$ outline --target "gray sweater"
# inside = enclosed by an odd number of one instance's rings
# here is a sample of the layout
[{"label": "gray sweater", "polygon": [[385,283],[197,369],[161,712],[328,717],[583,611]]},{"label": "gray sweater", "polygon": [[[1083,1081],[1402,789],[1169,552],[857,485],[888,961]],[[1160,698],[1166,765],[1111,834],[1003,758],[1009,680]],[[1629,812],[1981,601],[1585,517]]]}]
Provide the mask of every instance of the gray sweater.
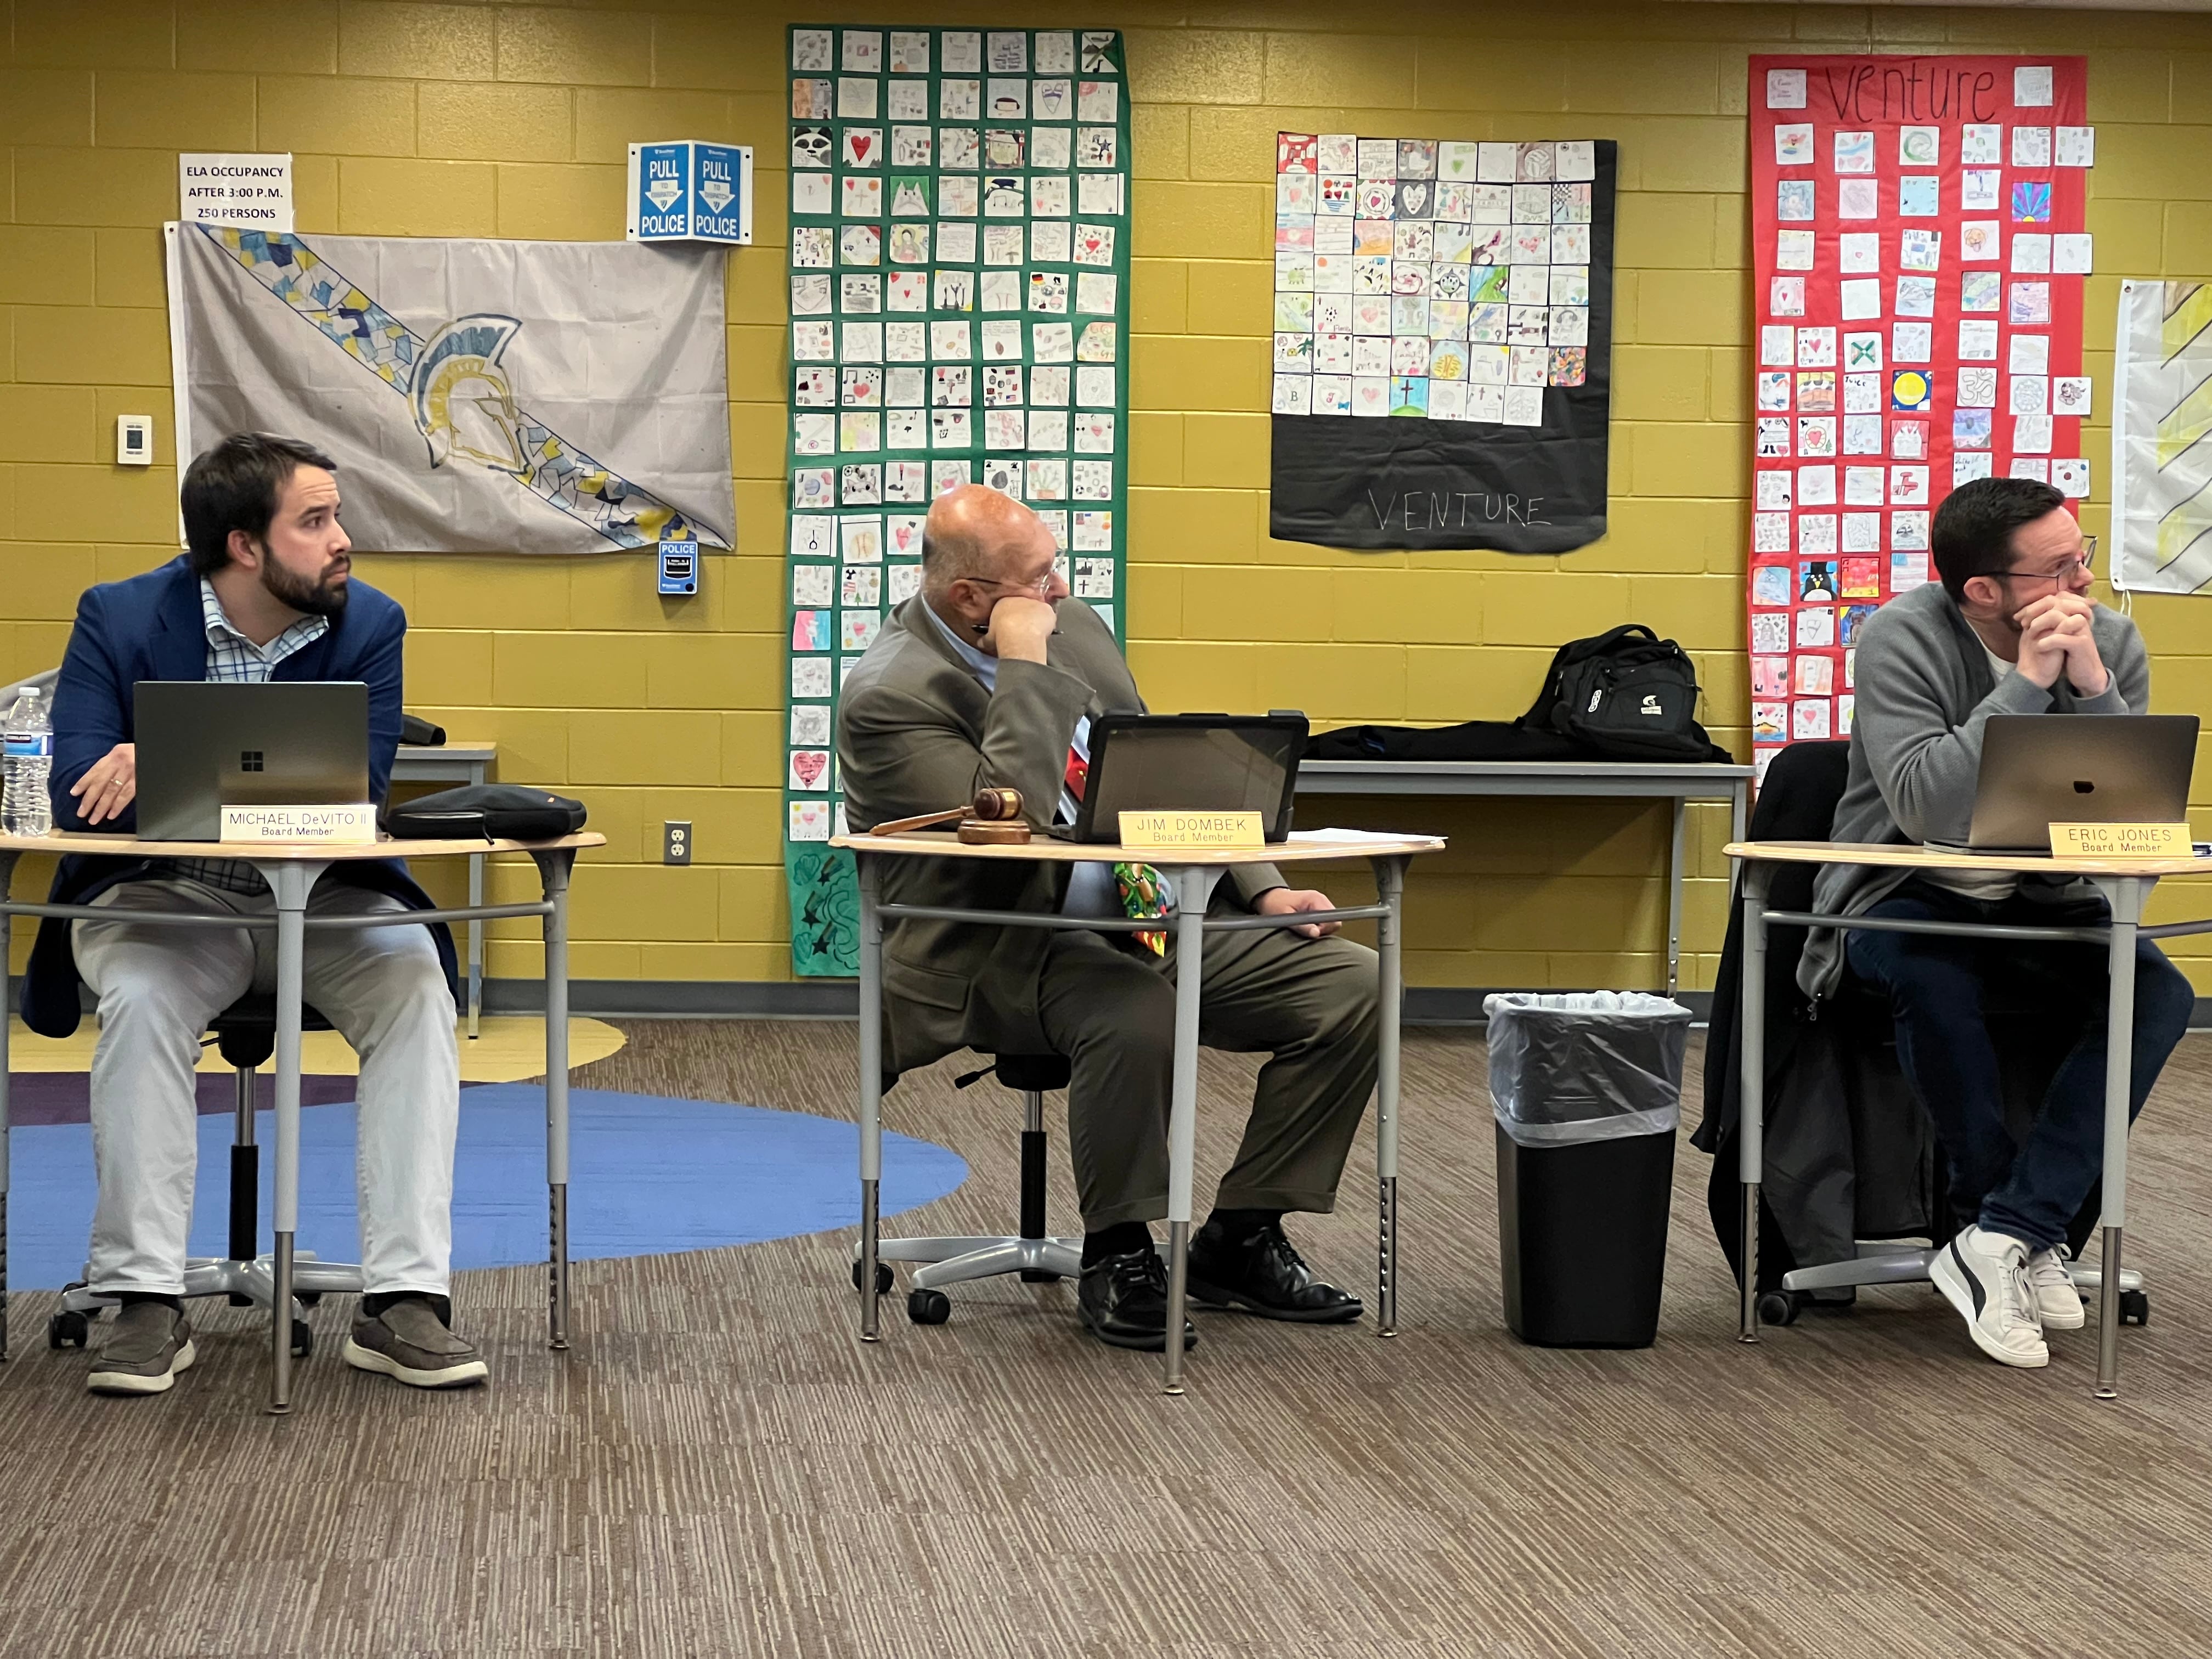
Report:
[{"label": "gray sweater", "polygon": [[[1983,728],[1991,714],[2144,713],[2149,706],[2149,664],[2140,635],[2131,620],[2101,605],[2094,610],[2092,635],[2110,679],[2103,695],[2078,696],[2063,677],[2046,690],[2014,672],[1996,678],[1981,644],[1941,585],[1932,582],[1884,605],[1865,624],[1856,656],[1856,701],[1847,786],[1832,821],[1832,840],[1863,843],[1964,842],[1968,834],[1978,782]],[[1814,910],[1823,915],[1861,915],[1910,877],[1906,870],[1828,865],[1814,883]],[[1800,989],[1816,999],[1832,994],[1842,975],[1844,934],[1832,929],[1811,932],[1796,970]]]}]

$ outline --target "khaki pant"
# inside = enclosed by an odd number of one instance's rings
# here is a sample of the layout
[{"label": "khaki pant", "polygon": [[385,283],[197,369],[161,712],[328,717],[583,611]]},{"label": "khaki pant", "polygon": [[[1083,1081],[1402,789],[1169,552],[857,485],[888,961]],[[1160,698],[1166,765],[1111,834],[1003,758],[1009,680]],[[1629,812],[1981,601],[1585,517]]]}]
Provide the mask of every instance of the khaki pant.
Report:
[{"label": "khaki pant", "polygon": [[[1328,1212],[1377,1073],[1376,955],[1341,936],[1310,939],[1284,928],[1212,933],[1204,941],[1200,1042],[1222,1050],[1267,1053],[1241,1146],[1218,1192],[1220,1207]],[[1052,1048],[1072,1061],[1069,1112],[1072,1159],[1086,1230],[1164,1217],[1168,1211],[1168,1131],[1175,1020],[1175,959],[1141,955],[1107,934],[1071,931],[1052,935],[1039,983],[1039,1017]]]},{"label": "khaki pant", "polygon": [[[184,879],[155,879],[115,886],[94,902],[117,919],[76,922],[72,942],[80,974],[98,995],[101,1028],[90,1074],[90,1113],[99,1191],[91,1239],[88,1282],[94,1291],[180,1292],[185,1261],[198,1146],[194,1073],[207,1023],[252,988],[275,989],[275,932],[132,925],[131,912],[191,910],[273,915],[273,896],[222,891]],[[421,926],[308,931],[304,937],[304,1001],[321,1012],[361,1056],[356,1177],[366,1291],[445,1292],[450,1255],[450,1210],[459,1091],[454,1006],[432,938]],[[395,899],[326,883],[310,896],[309,915],[368,914],[398,908]]]}]

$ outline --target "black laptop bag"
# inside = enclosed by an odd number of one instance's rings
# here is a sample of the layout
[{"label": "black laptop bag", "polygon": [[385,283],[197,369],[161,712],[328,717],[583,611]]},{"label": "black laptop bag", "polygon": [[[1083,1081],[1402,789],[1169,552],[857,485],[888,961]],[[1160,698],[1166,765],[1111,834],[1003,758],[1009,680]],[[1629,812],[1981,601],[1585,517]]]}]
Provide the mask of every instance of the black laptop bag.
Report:
[{"label": "black laptop bag", "polygon": [[384,828],[398,839],[505,839],[535,841],[553,839],[580,830],[587,818],[582,802],[530,787],[501,784],[469,785],[433,793],[385,810]]}]

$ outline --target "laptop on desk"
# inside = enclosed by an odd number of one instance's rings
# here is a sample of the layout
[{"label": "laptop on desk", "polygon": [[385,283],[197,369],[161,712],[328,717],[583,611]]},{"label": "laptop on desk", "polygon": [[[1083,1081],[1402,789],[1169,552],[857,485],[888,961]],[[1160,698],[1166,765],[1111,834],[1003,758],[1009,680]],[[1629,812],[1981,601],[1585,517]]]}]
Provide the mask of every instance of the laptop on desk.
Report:
[{"label": "laptop on desk", "polygon": [[1288,837],[1298,762],[1306,741],[1309,723],[1301,714],[1279,712],[1259,717],[1200,713],[1169,715],[1106,714],[1091,722],[1089,769],[1075,823],[1054,828],[1054,836],[1079,842],[1113,844],[1120,840],[1119,813],[1127,811],[1259,811],[1267,842],[1279,843]]},{"label": "laptop on desk", "polygon": [[2195,715],[1994,715],[1985,722],[1972,817],[1964,848],[1930,843],[1936,850],[2048,856],[2050,825],[2054,823],[2178,823],[2185,820],[2199,723]]},{"label": "laptop on desk", "polygon": [[135,686],[134,743],[137,748],[137,836],[149,840],[213,841],[219,838],[223,806],[358,805],[368,800],[368,687],[360,682],[141,682]]}]

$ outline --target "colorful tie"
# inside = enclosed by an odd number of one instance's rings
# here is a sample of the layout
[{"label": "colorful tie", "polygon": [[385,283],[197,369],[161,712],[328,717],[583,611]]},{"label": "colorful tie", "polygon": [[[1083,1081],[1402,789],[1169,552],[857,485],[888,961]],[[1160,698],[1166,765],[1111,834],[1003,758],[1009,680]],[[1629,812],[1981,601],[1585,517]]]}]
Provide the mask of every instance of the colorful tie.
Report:
[{"label": "colorful tie", "polygon": [[[1117,862],[1112,866],[1116,887],[1126,912],[1132,920],[1143,921],[1163,918],[1169,914],[1164,880],[1158,870],[1148,864]],[[1071,744],[1063,781],[1069,795],[1079,804],[1084,799],[1089,764],[1079,750]],[[1164,956],[1167,937],[1164,932],[1145,931],[1133,933],[1136,942],[1157,956]]]}]

